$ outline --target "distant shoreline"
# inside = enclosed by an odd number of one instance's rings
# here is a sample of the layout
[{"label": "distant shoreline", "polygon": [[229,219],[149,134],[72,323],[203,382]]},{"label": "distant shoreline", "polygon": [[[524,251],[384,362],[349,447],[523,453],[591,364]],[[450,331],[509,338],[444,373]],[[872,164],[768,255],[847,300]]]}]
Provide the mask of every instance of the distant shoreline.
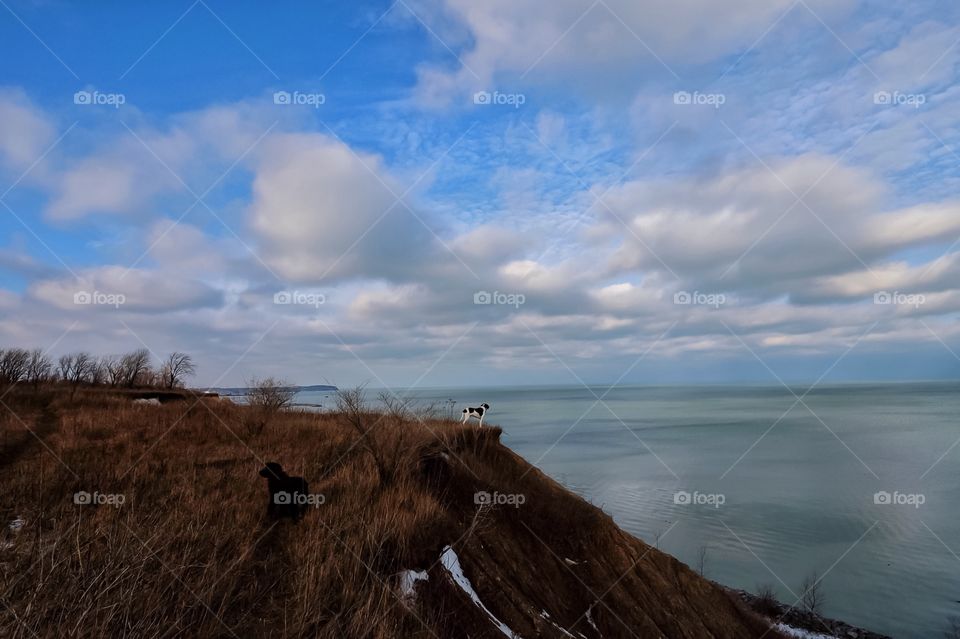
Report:
[{"label": "distant shoreline", "polygon": [[[454,392],[459,391],[499,391],[520,390],[525,391],[555,389],[610,388],[630,389],[699,388],[738,389],[782,389],[783,385],[775,381],[770,382],[753,381],[749,382],[653,383],[641,383],[617,384],[606,382],[539,384],[530,384],[442,386],[418,386],[414,388],[407,388],[402,386],[384,387],[366,385],[365,389],[369,391],[391,390],[398,393],[413,391],[421,392],[434,391]],[[819,388],[879,386],[934,385],[943,385],[960,384],[960,379],[902,380],[873,380],[825,381],[815,384],[816,380],[784,380],[788,386],[814,386]]]},{"label": "distant shoreline", "polygon": [[[245,396],[249,394],[251,387],[208,387],[196,389],[205,393],[215,393],[221,396]],[[282,387],[286,390],[291,390],[295,392],[336,392],[340,390],[337,386],[329,385],[319,385],[299,386],[294,385]]]}]

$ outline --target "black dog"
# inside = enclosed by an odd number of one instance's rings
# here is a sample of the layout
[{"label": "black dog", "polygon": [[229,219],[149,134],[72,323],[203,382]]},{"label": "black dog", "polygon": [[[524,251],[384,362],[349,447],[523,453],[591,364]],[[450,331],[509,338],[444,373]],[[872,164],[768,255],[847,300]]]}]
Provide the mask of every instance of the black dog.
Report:
[{"label": "black dog", "polygon": [[308,483],[303,477],[290,477],[278,462],[270,462],[259,472],[260,476],[267,478],[269,499],[267,510],[268,517],[280,519],[286,517],[298,521],[306,511],[309,492]]}]

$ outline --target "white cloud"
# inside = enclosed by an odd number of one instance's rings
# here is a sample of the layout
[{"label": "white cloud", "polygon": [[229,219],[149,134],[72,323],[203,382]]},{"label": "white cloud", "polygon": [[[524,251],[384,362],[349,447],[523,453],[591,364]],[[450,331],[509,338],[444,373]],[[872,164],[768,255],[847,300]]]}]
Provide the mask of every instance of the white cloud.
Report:
[{"label": "white cloud", "polygon": [[54,125],[51,119],[28,100],[22,91],[17,90],[1,89],[0,94],[0,162],[17,171],[24,171],[37,161],[55,139],[56,135]]},{"label": "white cloud", "polygon": [[[144,218],[149,217],[149,206],[158,195],[181,194],[183,211],[175,211],[178,215],[194,204],[194,200],[235,173],[243,172],[255,156],[258,144],[270,131],[298,122],[295,118],[266,111],[262,100],[215,106],[172,116],[160,128],[137,120],[96,136],[103,141],[84,155],[60,163],[59,170],[46,180],[53,195],[46,214],[55,221],[76,220],[92,214],[116,214]],[[203,203],[194,205],[202,211]]]},{"label": "white cloud", "polygon": [[323,281],[355,277],[380,278],[402,280],[424,267],[424,258],[435,253],[435,241],[428,229],[408,211],[409,202],[396,200],[405,190],[386,170],[381,159],[373,155],[354,151],[342,143],[321,134],[276,135],[264,142],[253,186],[253,200],[250,213],[252,226],[262,243],[264,258],[281,277],[296,281]]},{"label": "white cloud", "polygon": [[222,304],[222,297],[217,291],[196,280],[174,277],[171,273],[138,269],[128,270],[119,266],[103,266],[80,271],[77,278],[71,277],[40,280],[30,286],[29,293],[32,298],[63,310],[82,312],[109,310],[156,313],[204,307],[214,307]]},{"label": "white cloud", "polygon": [[147,172],[140,171],[133,165],[118,159],[112,162],[108,162],[98,159],[88,159],[68,170],[63,176],[59,185],[59,192],[47,211],[52,218],[60,220],[76,219],[92,212],[130,212],[156,194],[159,188],[149,186],[150,180]]},{"label": "white cloud", "polygon": [[[815,278],[861,270],[865,264],[877,264],[906,248],[950,240],[960,235],[960,204],[945,202],[891,211],[883,211],[886,189],[880,178],[828,157],[814,155],[766,161],[766,165],[731,171],[708,178],[630,182],[614,190],[605,198],[612,210],[634,230],[628,233],[613,216],[604,216],[602,226],[622,238],[623,244],[610,260],[613,272],[673,271],[689,286],[743,291],[763,295],[791,293],[800,296]],[[876,289],[886,285],[882,278],[871,274]],[[808,191],[802,204],[794,197]]]},{"label": "white cloud", "polygon": [[[470,0],[442,0],[417,3],[421,15],[434,24],[443,36],[469,42],[459,54],[464,66],[453,73],[426,66],[419,69],[419,97],[428,104],[446,104],[468,92],[494,85],[500,76],[538,81],[544,79],[563,86],[596,87],[610,92],[653,72],[671,77],[674,66],[710,61],[750,46],[791,7],[804,19],[813,19],[789,0],[740,0],[724,3],[702,0],[678,3],[667,0],[613,0],[593,5],[575,0],[558,0],[548,3],[531,0],[493,0],[481,3]],[[808,2],[810,9],[827,18],[847,12],[854,4],[853,0]]]}]

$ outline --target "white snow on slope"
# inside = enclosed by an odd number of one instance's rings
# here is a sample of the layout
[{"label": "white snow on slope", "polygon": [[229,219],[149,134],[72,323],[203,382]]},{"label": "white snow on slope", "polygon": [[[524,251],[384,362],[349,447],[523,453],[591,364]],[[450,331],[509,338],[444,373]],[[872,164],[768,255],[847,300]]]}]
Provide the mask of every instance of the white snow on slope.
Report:
[{"label": "white snow on slope", "polygon": [[599,631],[600,632],[592,618],[592,606],[586,611],[586,619],[590,625],[599,635]]},{"label": "white snow on slope", "polygon": [[781,632],[791,637],[798,639],[836,639],[836,637],[832,635],[828,635],[820,633],[815,633],[805,630],[792,627],[782,623],[778,623],[774,627]]},{"label": "white snow on slope", "polygon": [[563,634],[568,637],[572,639],[576,639],[576,637],[569,632],[553,621],[548,612],[547,613],[544,609],[541,613],[541,617],[550,623],[556,628]]},{"label": "white snow on slope", "polygon": [[480,607],[499,629],[502,634],[512,639],[521,639],[519,635],[515,634],[512,630],[497,618],[482,602],[468,579],[463,572],[458,555],[450,546],[446,546],[441,556],[441,563],[453,580],[456,585],[467,594],[476,605]]},{"label": "white snow on slope", "polygon": [[404,570],[400,574],[400,587],[402,595],[407,598],[413,598],[415,595],[415,587],[417,582],[429,580],[427,571]]}]

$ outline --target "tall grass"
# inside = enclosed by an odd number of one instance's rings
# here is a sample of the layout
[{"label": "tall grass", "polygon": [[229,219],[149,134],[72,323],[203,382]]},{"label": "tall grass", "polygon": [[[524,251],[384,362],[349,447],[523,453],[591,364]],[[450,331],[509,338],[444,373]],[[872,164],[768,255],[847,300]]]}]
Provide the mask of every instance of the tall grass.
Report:
[{"label": "tall grass", "polygon": [[[411,545],[443,517],[435,499],[418,478],[420,452],[436,442],[438,437],[415,417],[399,410],[329,414],[288,411],[259,430],[242,428],[248,408],[208,399],[138,407],[125,398],[80,394],[72,400],[65,393],[49,397],[49,409],[40,409],[30,397],[5,399],[17,416],[6,412],[0,420],[5,455],[0,470],[0,514],[5,525],[19,518],[25,523],[18,531],[7,529],[0,553],[3,610],[0,614],[0,637],[58,636],[277,636],[364,637],[431,636],[422,623],[399,602],[390,576],[418,554]],[[266,461],[280,461],[289,472],[309,478],[312,491],[325,495],[325,502],[298,524],[265,520],[266,491],[257,472]],[[124,504],[74,504],[74,495],[81,490],[99,497],[120,495]],[[435,421],[431,427],[455,437],[458,425]],[[43,446],[25,431],[25,425],[43,438]]]}]

